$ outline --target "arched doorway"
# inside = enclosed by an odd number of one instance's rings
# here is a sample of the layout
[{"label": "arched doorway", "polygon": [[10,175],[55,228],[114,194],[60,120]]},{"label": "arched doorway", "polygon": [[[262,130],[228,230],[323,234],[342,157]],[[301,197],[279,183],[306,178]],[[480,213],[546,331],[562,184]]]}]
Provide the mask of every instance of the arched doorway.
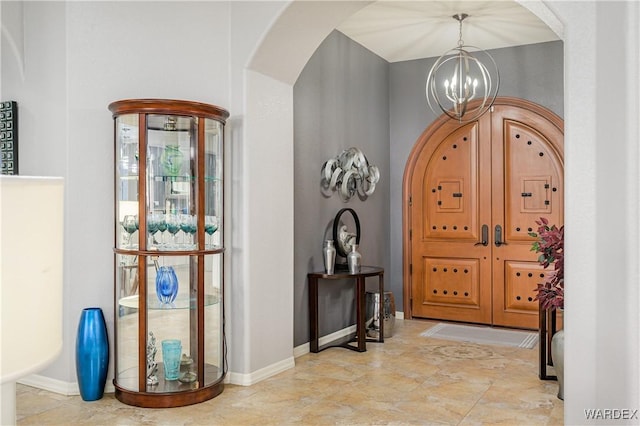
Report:
[{"label": "arched doorway", "polygon": [[[242,122],[244,135],[252,149],[243,149],[242,169],[253,172],[240,177],[247,192],[242,196],[243,211],[261,210],[261,215],[247,215],[240,226],[245,230],[243,245],[248,249],[234,252],[233,263],[237,266],[233,276],[250,286],[239,293],[242,309],[237,311],[234,334],[241,337],[232,342],[234,353],[250,353],[254,342],[259,342],[273,329],[292,331],[295,319],[307,314],[303,306],[299,312],[294,312],[301,304],[294,305],[292,264],[294,247],[285,243],[279,251],[262,249],[265,241],[293,241],[293,226],[273,227],[268,218],[279,217],[282,224],[292,224],[294,220],[293,203],[294,170],[286,159],[293,157],[293,103],[292,88],[304,66],[324,38],[338,26],[340,22],[367,4],[356,2],[305,2],[293,1],[283,7],[280,15],[266,33],[248,65],[244,80],[246,106]],[[267,367],[273,359],[282,360],[290,354],[292,336],[284,333],[271,342],[268,354],[263,351],[257,359],[243,357],[241,370],[247,371]],[[526,5],[561,37],[563,25],[545,4],[533,2]],[[260,170],[279,183],[279,192],[267,194],[259,190],[263,183]],[[391,265],[397,276],[401,276],[401,241],[391,242],[397,258],[397,266]],[[279,264],[283,272],[279,277],[264,277],[262,272],[274,264]],[[271,300],[280,304],[279,314],[275,317],[263,300]],[[270,317],[270,322],[251,323],[249,317]],[[246,277],[262,276],[259,286]],[[268,167],[269,164],[281,164],[278,168]],[[266,137],[272,143],[263,144]],[[277,300],[272,297],[279,293]]]},{"label": "arched doorway", "polygon": [[[637,281],[633,277],[634,266],[619,256],[620,244],[611,234],[611,227],[598,229],[599,225],[637,220],[638,182],[629,180],[622,207],[608,217],[598,218],[595,213],[597,207],[604,209],[608,194],[619,176],[637,174],[637,164],[626,162],[630,170],[616,167],[621,157],[603,158],[598,139],[610,140],[614,147],[635,158],[638,107],[637,63],[630,62],[621,67],[620,48],[631,54],[631,60],[637,60],[639,7],[632,2],[601,6],[595,3],[551,2],[525,2],[528,8],[555,31],[565,43],[565,89],[566,151],[566,220],[574,230],[565,235],[566,244],[573,251],[566,259],[567,277],[578,284],[566,293],[573,299],[565,317],[566,328],[575,331],[567,340],[565,355],[573,361],[565,372],[566,394],[574,395],[565,402],[566,422],[579,423],[584,421],[584,407],[602,407],[602,395],[607,406],[633,406],[637,394],[637,345],[624,353],[610,349],[630,337],[630,344],[637,344],[636,308],[632,300],[637,300]],[[265,178],[259,171],[275,170],[268,162],[274,160],[282,164],[292,150],[292,86],[307,60],[324,37],[354,10],[339,9],[341,5],[354,4],[359,8],[367,4],[356,2],[294,2],[283,6],[292,9],[286,19],[275,19],[255,51],[260,60],[250,62],[243,84],[246,103],[243,131],[248,141],[262,146],[265,139],[276,142],[266,151],[245,149],[241,167],[249,169],[256,166],[257,172],[243,176],[243,186],[260,188]],[[269,214],[240,218],[238,225],[248,230],[243,236],[243,245],[248,251],[237,250],[234,258],[241,277],[261,276],[260,280],[245,279],[241,288],[240,303],[249,302],[246,310],[232,314],[234,324],[232,350],[243,355],[243,366],[253,372],[284,358],[278,354],[291,352],[291,340],[273,336],[273,330],[290,328],[294,320],[289,307],[293,276],[264,277],[263,268],[285,259],[282,270],[289,270],[294,247],[285,245],[280,251],[261,252],[263,241],[292,241],[293,228],[272,226]],[[274,197],[270,193],[268,203],[287,213],[285,220],[291,219],[293,170],[279,167],[275,178],[288,185]],[[242,200],[243,212],[263,209],[262,198],[249,193]],[[634,260],[639,250],[635,241],[630,241],[623,247]],[[601,275],[608,283],[616,283],[617,297],[611,296],[611,290],[597,281]],[[602,107],[608,103],[628,106],[629,114],[621,116],[619,108]],[[629,389],[627,400],[613,397],[612,390]],[[322,15],[311,9],[323,5],[336,13]],[[281,315],[273,315],[273,307],[278,303],[286,306]],[[637,237],[637,225],[630,230],[620,228],[616,233],[630,232]],[[612,259],[628,267],[610,268]],[[626,308],[617,317],[609,314],[622,306]],[[250,321],[248,310],[264,321]],[[276,348],[280,351],[274,358],[272,349],[265,354],[264,348]],[[604,37],[612,37],[625,43],[608,42]],[[267,345],[264,338],[267,334],[271,336]],[[248,232],[259,228],[265,232]],[[612,80],[623,84],[610,85]],[[595,90],[604,86],[609,90]]]},{"label": "arched doorway", "polygon": [[542,215],[557,225],[563,224],[564,208],[563,122],[556,114],[540,106],[522,99],[498,98],[490,111],[476,120],[464,124],[442,117],[428,127],[415,144],[406,165],[403,188],[405,204],[403,225],[404,255],[404,296],[405,316],[470,322],[524,328],[536,328],[538,324],[538,308],[533,289],[548,274],[537,263],[535,254],[530,251],[535,223]]}]

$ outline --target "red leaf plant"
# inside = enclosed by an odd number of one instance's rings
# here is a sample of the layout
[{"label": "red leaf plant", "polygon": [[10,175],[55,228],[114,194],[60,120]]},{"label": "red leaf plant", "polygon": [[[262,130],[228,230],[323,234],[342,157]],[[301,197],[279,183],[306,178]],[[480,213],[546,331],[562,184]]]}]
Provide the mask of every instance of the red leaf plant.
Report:
[{"label": "red leaf plant", "polygon": [[537,233],[531,232],[528,235],[538,239],[532,245],[531,251],[539,253],[538,261],[545,269],[553,265],[554,270],[549,276],[546,282],[538,284],[535,290],[537,294],[534,300],[539,300],[543,309],[564,309],[564,225],[559,228],[555,225],[549,226],[549,222],[546,218],[542,217],[536,223],[538,226]]}]

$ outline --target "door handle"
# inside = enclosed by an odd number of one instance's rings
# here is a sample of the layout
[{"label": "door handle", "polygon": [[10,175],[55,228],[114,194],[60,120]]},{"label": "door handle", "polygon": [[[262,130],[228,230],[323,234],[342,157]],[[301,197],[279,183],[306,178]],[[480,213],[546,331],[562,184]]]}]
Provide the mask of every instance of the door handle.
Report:
[{"label": "door handle", "polygon": [[474,244],[474,246],[483,245],[483,246],[487,246],[488,244],[488,234],[489,230],[488,229],[488,225],[484,224],[482,227],[481,231],[482,233],[481,241]]},{"label": "door handle", "polygon": [[503,245],[507,245],[507,243],[503,241],[502,240],[502,228],[500,225],[496,225],[495,228],[494,236],[494,240],[496,247],[499,247]]}]

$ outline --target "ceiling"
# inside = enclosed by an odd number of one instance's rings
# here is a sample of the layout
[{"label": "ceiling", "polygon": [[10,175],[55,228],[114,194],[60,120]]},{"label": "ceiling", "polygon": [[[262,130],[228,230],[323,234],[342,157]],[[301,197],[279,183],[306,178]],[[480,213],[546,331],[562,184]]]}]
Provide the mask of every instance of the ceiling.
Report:
[{"label": "ceiling", "polygon": [[459,23],[451,17],[459,13],[465,13],[470,16],[464,20],[462,32],[464,43],[487,50],[491,49],[559,40],[558,36],[536,16],[520,4],[512,0],[490,1],[468,1],[446,0],[408,1],[383,0],[374,2],[360,10],[339,25],[337,29],[347,36],[389,62],[394,62],[440,56],[448,50],[457,46],[459,31]]}]

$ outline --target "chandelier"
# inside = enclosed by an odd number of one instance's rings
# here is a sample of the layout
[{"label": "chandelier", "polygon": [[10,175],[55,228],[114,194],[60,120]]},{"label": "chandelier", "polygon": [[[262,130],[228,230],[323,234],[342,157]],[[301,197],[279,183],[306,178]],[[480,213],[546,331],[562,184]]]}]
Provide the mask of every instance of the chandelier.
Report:
[{"label": "chandelier", "polygon": [[[426,85],[426,93],[427,101],[432,111],[438,116],[442,111],[449,117],[460,122],[468,122],[478,118],[491,107],[497,95],[499,84],[499,73],[496,63],[489,53],[477,47],[465,45],[462,36],[462,21],[469,16],[463,12],[452,16],[459,24],[459,38],[457,47],[449,50],[439,57],[429,72]],[[479,58],[484,58],[484,64]]]}]

